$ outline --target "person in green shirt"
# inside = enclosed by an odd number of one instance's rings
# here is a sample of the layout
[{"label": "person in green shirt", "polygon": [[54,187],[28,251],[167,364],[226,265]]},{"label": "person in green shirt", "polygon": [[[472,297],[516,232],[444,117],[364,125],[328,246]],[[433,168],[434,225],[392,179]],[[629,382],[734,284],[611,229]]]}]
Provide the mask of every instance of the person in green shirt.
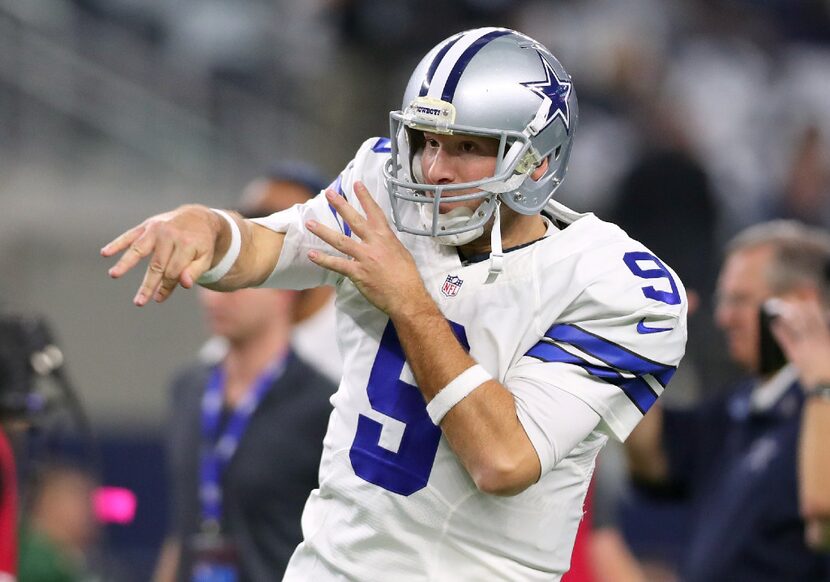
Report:
[{"label": "person in green shirt", "polygon": [[20,530],[19,549],[18,582],[87,582],[95,579],[87,570],[86,564],[89,551],[95,544],[98,534],[98,528],[93,512],[92,497],[96,482],[80,468],[62,464],[52,464],[38,471],[28,491],[24,491],[27,501]]}]

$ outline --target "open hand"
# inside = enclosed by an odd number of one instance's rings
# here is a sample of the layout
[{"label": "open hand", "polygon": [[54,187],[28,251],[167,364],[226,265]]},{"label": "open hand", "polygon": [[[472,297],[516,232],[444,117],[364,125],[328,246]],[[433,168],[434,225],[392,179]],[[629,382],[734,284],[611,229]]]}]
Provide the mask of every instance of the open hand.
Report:
[{"label": "open hand", "polygon": [[779,299],[777,307],[778,315],[773,322],[772,330],[787,358],[798,369],[800,377],[805,388],[809,388],[821,381],[830,381],[830,328],[824,311],[818,298],[813,297],[809,299]]},{"label": "open hand", "polygon": [[131,270],[145,258],[150,257],[143,281],[133,301],[136,306],[144,306],[151,298],[160,303],[168,298],[179,284],[186,288],[191,288],[200,275],[210,268],[217,236],[221,227],[220,218],[207,207],[195,205],[188,205],[169,212],[150,217],[139,225],[123,233],[101,249],[101,256],[111,257],[119,253],[124,253],[108,273],[113,278],[119,278]]},{"label": "open hand", "polygon": [[327,200],[350,227],[352,232],[359,240],[345,235],[314,221],[307,222],[306,227],[317,236],[348,257],[340,257],[314,251],[309,252],[309,259],[318,265],[348,277],[371,303],[391,316],[415,313],[434,304],[425,289],[412,256],[391,229],[384,213],[362,182],[355,182],[355,193],[365,213],[365,217],[349,204],[344,197],[331,190],[326,191]]}]

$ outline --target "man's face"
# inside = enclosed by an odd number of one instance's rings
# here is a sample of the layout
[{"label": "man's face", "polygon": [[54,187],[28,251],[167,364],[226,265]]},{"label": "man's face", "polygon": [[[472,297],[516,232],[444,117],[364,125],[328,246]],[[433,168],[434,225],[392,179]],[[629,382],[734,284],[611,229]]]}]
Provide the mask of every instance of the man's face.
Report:
[{"label": "man's face", "polygon": [[85,551],[98,535],[98,528],[93,512],[92,498],[95,485],[91,478],[80,472],[73,470],[61,470],[50,475],[48,483],[44,487],[36,506],[36,519],[38,523],[53,540],[65,549]]},{"label": "man's face", "polygon": [[773,294],[767,282],[766,272],[773,258],[773,249],[768,245],[733,252],[725,261],[718,280],[717,293],[716,322],[725,334],[731,359],[748,372],[757,374],[760,366],[759,355],[759,324],[758,315],[761,304]]},{"label": "man's face", "polygon": [[271,289],[244,289],[231,292],[218,292],[205,289],[199,289],[199,298],[202,305],[205,318],[211,333],[224,337],[233,345],[256,339],[270,324],[273,319],[278,318],[285,320],[286,327],[291,318],[293,292]]},{"label": "man's face", "polygon": [[[493,176],[496,166],[496,158],[499,143],[496,139],[478,136],[462,135],[448,135],[424,132],[424,145],[420,162],[423,175],[427,184],[436,185],[447,185],[474,181]],[[481,203],[481,199],[467,201],[442,203],[439,210],[444,213],[460,206],[466,206],[475,210]],[[448,192],[445,196],[450,197],[479,191],[477,189]]]}]

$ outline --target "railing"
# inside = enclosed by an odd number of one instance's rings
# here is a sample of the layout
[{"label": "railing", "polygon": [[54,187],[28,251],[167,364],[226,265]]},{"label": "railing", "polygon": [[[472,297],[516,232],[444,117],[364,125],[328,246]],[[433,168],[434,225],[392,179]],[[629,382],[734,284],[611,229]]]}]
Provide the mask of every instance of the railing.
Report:
[{"label": "railing", "polygon": [[[305,133],[304,123],[287,110],[276,108],[269,100],[227,82],[217,81],[189,70],[149,44],[114,25],[90,19],[67,2],[57,23],[46,25],[34,18],[24,2],[0,0],[0,79],[40,105],[95,128],[106,136],[139,152],[151,160],[185,175],[201,175],[207,170],[223,168],[233,172],[263,164],[266,150],[269,156],[280,143],[287,143]],[[212,98],[220,94],[230,121],[225,123]],[[94,29],[95,36],[83,37],[84,31]],[[20,122],[26,123],[25,111]]]}]

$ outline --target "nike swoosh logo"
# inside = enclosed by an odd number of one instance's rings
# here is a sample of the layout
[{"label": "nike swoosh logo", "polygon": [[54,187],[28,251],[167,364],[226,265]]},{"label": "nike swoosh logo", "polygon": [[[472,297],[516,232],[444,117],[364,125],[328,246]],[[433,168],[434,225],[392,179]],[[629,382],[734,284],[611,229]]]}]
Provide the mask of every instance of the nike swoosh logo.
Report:
[{"label": "nike swoosh logo", "polygon": [[636,328],[638,333],[643,334],[659,333],[662,332],[670,331],[674,328],[649,327],[645,323],[646,318],[642,318],[638,323]]}]

